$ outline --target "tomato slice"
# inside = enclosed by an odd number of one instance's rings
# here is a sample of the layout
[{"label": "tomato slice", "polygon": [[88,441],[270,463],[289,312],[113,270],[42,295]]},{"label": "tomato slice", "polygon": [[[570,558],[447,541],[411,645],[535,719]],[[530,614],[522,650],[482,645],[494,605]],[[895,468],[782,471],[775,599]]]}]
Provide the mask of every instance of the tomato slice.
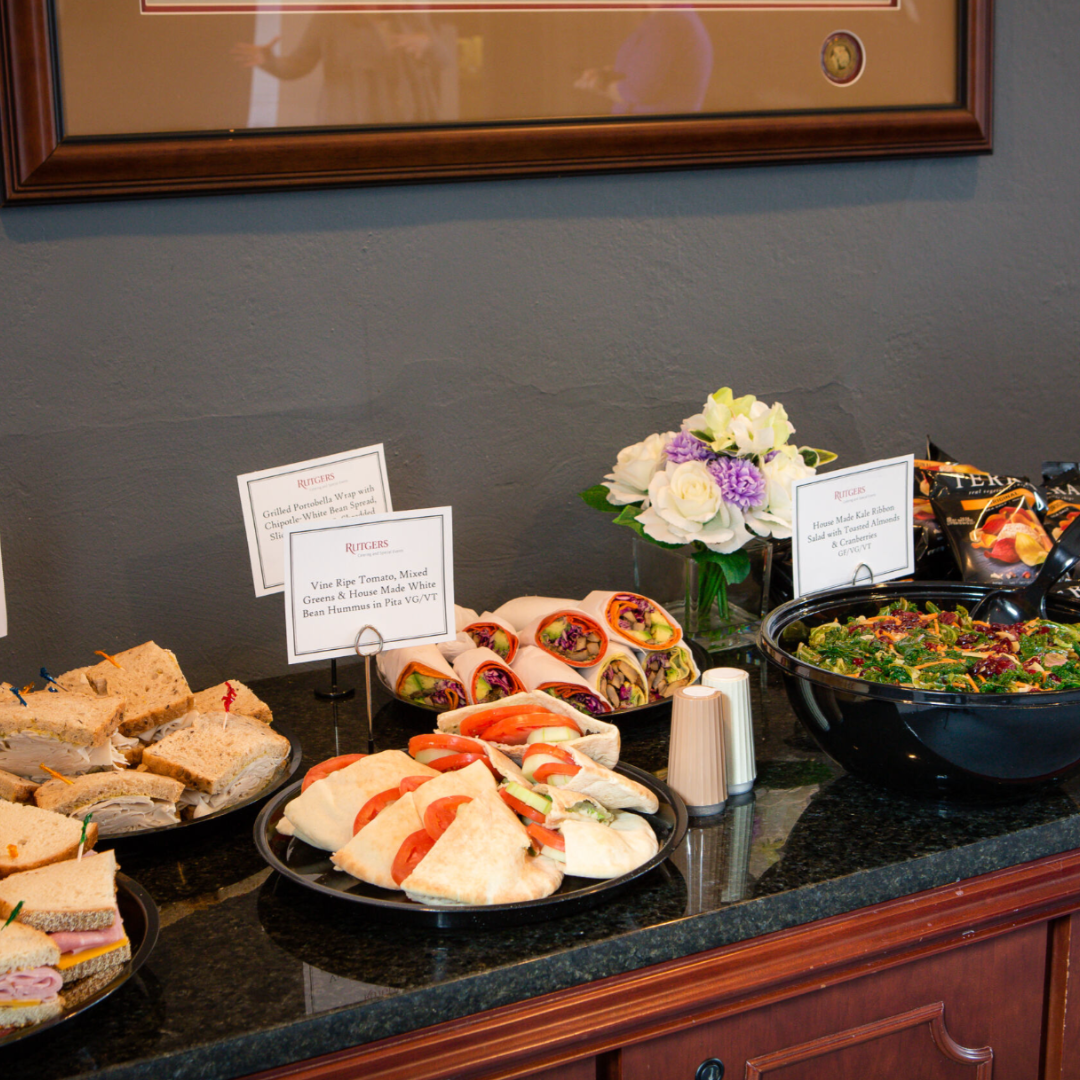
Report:
[{"label": "tomato slice", "polygon": [[353,826],[353,836],[374,819],[379,813],[398,799],[401,794],[398,786],[384,791],[375,795],[366,802],[357,814]]},{"label": "tomato slice", "polygon": [[423,821],[426,831],[431,837],[433,842],[439,839],[456,817],[458,809],[461,805],[472,801],[472,797],[465,795],[451,795],[434,800],[425,810]]},{"label": "tomato slice", "polygon": [[532,824],[527,827],[527,834],[541,847],[548,847],[565,853],[565,840],[561,834],[540,824]]},{"label": "tomato slice", "polygon": [[363,754],[351,754],[331,758],[316,765],[307,771],[303,781],[301,791],[304,792],[313,783],[324,778],[334,772],[344,768],[367,756]]},{"label": "tomato slice", "polygon": [[524,704],[509,706],[497,706],[483,709],[469,715],[458,725],[462,736],[482,737],[482,732],[491,725],[510,719],[541,713],[545,713],[549,717],[559,715],[532,702]]},{"label": "tomato slice", "polygon": [[549,762],[538,766],[534,771],[533,776],[535,783],[546,783],[550,776],[561,776],[574,777],[580,770],[580,766]]},{"label": "tomato slice", "polygon": [[503,788],[499,793],[504,802],[517,814],[527,818],[534,822],[543,823],[545,816],[543,813],[510,794]]},{"label": "tomato slice", "polygon": [[424,783],[434,778],[428,775],[414,775],[405,777],[400,781],[399,788],[400,795],[403,795],[410,791],[414,791]]},{"label": "tomato slice", "polygon": [[530,731],[547,727],[569,727],[582,734],[580,727],[570,718],[548,712],[537,712],[499,721],[485,730],[483,738],[487,741],[511,745],[519,745],[524,743]]},{"label": "tomato slice", "polygon": [[525,751],[523,757],[526,759],[538,753],[543,753],[554,757],[567,764],[575,764],[574,759],[570,753],[565,749],[552,744],[544,743],[536,743],[530,745]]},{"label": "tomato slice", "polygon": [[395,856],[391,869],[391,876],[396,885],[400,885],[413,871],[434,845],[434,841],[426,830],[420,830],[407,836]]},{"label": "tomato slice", "polygon": [[483,748],[476,740],[446,733],[436,733],[416,736],[410,739],[408,749],[410,755],[414,757],[421,751],[425,749],[436,749],[449,750],[459,754],[466,753],[484,753]]},{"label": "tomato slice", "polygon": [[428,763],[429,767],[441,772],[447,772],[462,769],[476,761],[483,761],[496,778],[500,778],[487,755],[482,753],[460,753],[438,758]]}]

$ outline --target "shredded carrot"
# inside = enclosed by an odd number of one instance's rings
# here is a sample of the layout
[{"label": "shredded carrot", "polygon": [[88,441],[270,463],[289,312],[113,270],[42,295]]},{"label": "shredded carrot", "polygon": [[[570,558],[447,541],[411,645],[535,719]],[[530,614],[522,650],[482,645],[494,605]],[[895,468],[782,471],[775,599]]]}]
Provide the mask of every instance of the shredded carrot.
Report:
[{"label": "shredded carrot", "polygon": [[120,665],[112,655],[100,650],[95,650],[95,654],[100,656],[107,660],[112,664],[119,669],[122,669],[122,665]]},{"label": "shredded carrot", "polygon": [[927,667],[941,664],[952,663],[958,663],[959,661],[949,658],[925,662],[921,664],[913,666],[912,670],[918,670]]},{"label": "shredded carrot", "polygon": [[965,677],[972,686],[976,692],[979,692],[979,686],[970,674],[965,674]]},{"label": "shredded carrot", "polygon": [[39,762],[39,767],[45,772],[54,778],[60,780],[69,785],[73,786],[74,782],[67,777]]}]

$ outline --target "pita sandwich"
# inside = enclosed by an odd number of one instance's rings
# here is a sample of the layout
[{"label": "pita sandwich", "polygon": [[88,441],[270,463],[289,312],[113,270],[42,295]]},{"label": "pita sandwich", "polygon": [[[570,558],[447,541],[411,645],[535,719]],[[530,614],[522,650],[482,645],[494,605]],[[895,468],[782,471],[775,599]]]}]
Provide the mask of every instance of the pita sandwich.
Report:
[{"label": "pita sandwich", "polygon": [[[559,865],[547,857],[529,855],[530,839],[519,819],[492,788],[458,808],[456,817],[432,848],[402,884],[406,895],[417,902],[440,905],[494,905],[539,899],[554,893],[561,883],[564,872]],[[418,792],[433,785],[425,784]]]},{"label": "pita sandwich", "polygon": [[391,875],[392,867],[400,847],[408,836],[423,829],[423,824],[414,802],[414,792],[407,792],[381,812],[343,847],[331,856],[331,861],[339,868],[355,878],[386,889],[401,891],[401,886],[395,883]]},{"label": "pita sandwich", "polygon": [[440,774],[434,779],[422,785],[413,792],[416,811],[422,823],[428,805],[440,798],[455,795],[466,795],[473,798],[479,797],[490,791],[497,791],[497,782],[488,767],[481,761],[476,761],[462,769]]},{"label": "pita sandwich", "polygon": [[[341,850],[352,840],[354,819],[366,802],[375,795],[399,785],[406,776],[426,775],[438,778],[440,774],[434,769],[420,763],[401,750],[389,750],[368,756],[313,783],[301,794],[286,804],[283,817],[276,826],[279,832],[295,836],[314,847],[333,852]],[[478,762],[479,767],[490,775],[486,767]]]},{"label": "pita sandwich", "polygon": [[[558,746],[580,767],[577,773],[567,778],[564,784],[557,785],[594,798],[609,810],[622,809],[636,810],[645,813],[655,813],[660,805],[655,794],[643,785],[625,776],[599,764],[571,745],[563,743]],[[524,770],[526,777],[531,780],[538,763],[555,760],[542,752],[527,759]]]},{"label": "pita sandwich", "polygon": [[649,822],[639,815],[623,811],[617,811],[611,824],[568,818],[558,827],[565,843],[566,862],[564,868],[567,875],[598,879],[610,879],[633,871],[654,856],[659,850],[658,840]]}]

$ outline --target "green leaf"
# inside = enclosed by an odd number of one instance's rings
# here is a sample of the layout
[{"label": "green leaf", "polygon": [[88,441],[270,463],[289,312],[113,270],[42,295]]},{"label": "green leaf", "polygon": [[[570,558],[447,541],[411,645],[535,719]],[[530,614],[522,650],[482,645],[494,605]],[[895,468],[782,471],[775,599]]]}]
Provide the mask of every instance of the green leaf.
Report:
[{"label": "green leaf", "polygon": [[729,553],[721,553],[712,551],[702,545],[701,549],[692,554],[692,558],[704,569],[706,564],[710,564],[719,568],[722,572],[726,583],[734,585],[743,582],[750,572],[751,565],[749,556],[744,549]]},{"label": "green leaf", "polygon": [[619,513],[622,507],[608,501],[609,490],[604,484],[599,484],[579,493],[580,496],[587,505],[594,509],[610,513]]},{"label": "green leaf", "polygon": [[690,434],[696,438],[706,443],[711,445],[713,437],[708,431],[691,431]]},{"label": "green leaf", "polygon": [[643,540],[657,547],[669,549],[678,549],[686,546],[681,544],[670,544],[658,541],[649,536],[640,522],[636,520],[636,516],[641,512],[640,506],[629,505],[623,507],[619,514],[614,520],[614,524],[629,527]]},{"label": "green leaf", "polygon": [[806,465],[812,468],[837,460],[838,455],[832,452],[808,447],[803,447],[798,450]]}]

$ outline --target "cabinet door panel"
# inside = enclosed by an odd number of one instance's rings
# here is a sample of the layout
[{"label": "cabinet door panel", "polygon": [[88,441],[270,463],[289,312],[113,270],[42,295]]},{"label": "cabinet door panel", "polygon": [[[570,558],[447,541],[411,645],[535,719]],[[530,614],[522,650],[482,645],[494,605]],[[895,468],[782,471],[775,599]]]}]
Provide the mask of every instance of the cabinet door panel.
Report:
[{"label": "cabinet door panel", "polygon": [[1047,930],[1037,925],[1002,936],[832,985],[623,1050],[621,1080],[692,1080],[700,1063],[712,1057],[723,1061],[725,1080],[893,1080],[915,1076],[922,1080],[988,1080],[992,1072],[993,1080],[1031,1080],[1038,1075],[1046,968]]},{"label": "cabinet door panel", "polygon": [[540,1073],[533,1073],[519,1080],[597,1080],[596,1058],[589,1058],[566,1064]]}]

